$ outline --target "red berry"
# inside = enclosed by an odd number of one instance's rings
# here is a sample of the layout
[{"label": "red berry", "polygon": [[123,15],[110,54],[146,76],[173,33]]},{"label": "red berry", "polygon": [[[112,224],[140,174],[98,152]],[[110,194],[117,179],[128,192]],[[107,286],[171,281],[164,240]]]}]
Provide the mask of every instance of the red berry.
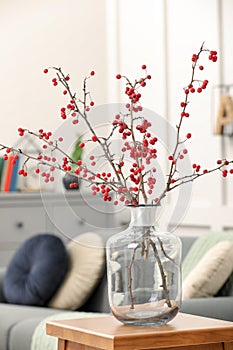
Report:
[{"label": "red berry", "polygon": [[196,62],[197,58],[197,56],[198,55],[194,54],[192,56],[192,61],[195,62]]},{"label": "red berry", "polygon": [[116,77],[116,79],[121,79],[121,74],[117,74]]},{"label": "red berry", "polygon": [[63,93],[65,96],[67,94],[67,90],[64,90]]},{"label": "red berry", "polygon": [[92,141],[95,142],[99,141],[98,140],[97,136],[95,135],[92,136]]},{"label": "red berry", "polygon": [[80,143],[79,146],[79,148],[84,148],[85,146],[85,144],[84,143]]},{"label": "red berry", "polygon": [[171,155],[169,155],[168,158],[168,160],[173,160],[173,156]]},{"label": "red berry", "polygon": [[222,160],[217,160],[217,164],[220,165],[222,164]]},{"label": "red berry", "polygon": [[202,70],[205,68],[203,66],[199,66],[199,69]]},{"label": "red berry", "polygon": [[230,171],[230,174],[233,174],[233,169],[230,169],[229,173]]},{"label": "red berry", "polygon": [[189,89],[185,89],[184,91],[186,95],[189,94]]},{"label": "red berry", "polygon": [[202,92],[202,88],[200,86],[197,90],[198,93],[201,93]]},{"label": "red berry", "polygon": [[151,80],[149,79],[151,79],[151,75],[147,75],[147,79]]},{"label": "red berry", "polygon": [[186,135],[187,139],[190,139],[192,135],[190,134],[192,133],[189,133]]},{"label": "red berry", "polygon": [[44,69],[43,73],[44,72],[46,75],[48,73],[48,69]]},{"label": "red berry", "polygon": [[195,92],[195,88],[192,87],[190,90],[191,93],[194,93]]},{"label": "red berry", "polygon": [[90,103],[90,106],[94,106],[94,102],[92,100]]},{"label": "red berry", "polygon": [[143,87],[147,86],[146,85],[146,82],[144,81],[143,81],[139,84]]},{"label": "red berry", "polygon": [[91,71],[90,74],[92,76],[96,75],[95,74],[95,71]]},{"label": "red berry", "polygon": [[181,107],[185,107],[186,105],[186,103],[185,102],[181,102],[180,105]]},{"label": "red berry", "polygon": [[225,177],[227,177],[227,174],[228,172],[225,168],[222,172],[222,176]]},{"label": "red berry", "polygon": [[141,69],[142,68],[144,70],[147,68],[146,65],[142,65]]}]

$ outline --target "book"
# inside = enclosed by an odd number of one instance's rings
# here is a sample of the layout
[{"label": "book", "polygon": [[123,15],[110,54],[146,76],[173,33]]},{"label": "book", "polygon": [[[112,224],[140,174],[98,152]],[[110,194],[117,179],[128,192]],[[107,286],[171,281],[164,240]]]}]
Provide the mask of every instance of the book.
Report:
[{"label": "book", "polygon": [[8,157],[6,169],[5,180],[3,186],[3,191],[5,192],[9,192],[10,188],[10,186],[13,170],[14,165],[13,160],[14,162],[14,156],[13,154],[9,154]]},{"label": "book", "polygon": [[16,159],[16,164],[13,165],[13,169],[11,178],[9,191],[17,191],[18,188],[17,188],[19,176],[18,173],[20,161],[20,156],[19,154],[17,161]]}]

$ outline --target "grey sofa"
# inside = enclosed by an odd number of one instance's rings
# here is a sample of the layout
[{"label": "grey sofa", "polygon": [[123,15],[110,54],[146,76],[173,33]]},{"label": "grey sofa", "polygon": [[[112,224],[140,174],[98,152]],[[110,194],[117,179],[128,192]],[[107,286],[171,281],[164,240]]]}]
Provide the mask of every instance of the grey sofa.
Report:
[{"label": "grey sofa", "polygon": [[[36,307],[16,305],[12,305],[5,303],[1,287],[4,274],[3,268],[0,272],[0,350],[30,350],[31,339],[36,326],[46,317],[60,312],[62,311],[43,307]],[[220,297],[201,299],[194,299],[183,302],[182,308],[181,312],[203,316],[217,318],[230,321],[233,321],[233,296]],[[107,294],[106,272],[99,284],[90,298],[80,310],[80,311],[93,312],[109,312]],[[196,238],[194,237],[182,237],[183,249],[183,259]]]}]

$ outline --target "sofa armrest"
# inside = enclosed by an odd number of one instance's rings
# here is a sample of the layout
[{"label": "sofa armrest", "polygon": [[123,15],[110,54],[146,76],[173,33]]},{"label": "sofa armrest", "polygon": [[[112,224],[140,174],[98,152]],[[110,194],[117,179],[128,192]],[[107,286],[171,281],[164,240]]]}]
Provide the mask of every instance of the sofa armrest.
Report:
[{"label": "sofa armrest", "polygon": [[1,267],[0,268],[0,303],[6,302],[5,301],[5,299],[3,293],[3,280],[6,269],[7,268]]},{"label": "sofa armrest", "polygon": [[188,300],[183,301],[181,309],[181,312],[196,315],[207,317],[220,319],[233,322],[233,295],[228,297],[224,297],[202,298],[196,298]]}]

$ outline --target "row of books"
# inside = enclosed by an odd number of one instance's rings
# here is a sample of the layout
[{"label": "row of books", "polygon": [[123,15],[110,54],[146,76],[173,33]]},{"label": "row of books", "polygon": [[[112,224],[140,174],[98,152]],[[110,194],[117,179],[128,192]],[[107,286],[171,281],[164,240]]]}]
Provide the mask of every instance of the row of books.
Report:
[{"label": "row of books", "polygon": [[14,160],[13,155],[9,155],[8,160],[4,160],[1,156],[0,159],[0,188],[2,192],[17,191],[18,189],[18,183],[19,177],[18,173],[20,161],[20,157],[17,159],[15,165],[13,161]]}]

